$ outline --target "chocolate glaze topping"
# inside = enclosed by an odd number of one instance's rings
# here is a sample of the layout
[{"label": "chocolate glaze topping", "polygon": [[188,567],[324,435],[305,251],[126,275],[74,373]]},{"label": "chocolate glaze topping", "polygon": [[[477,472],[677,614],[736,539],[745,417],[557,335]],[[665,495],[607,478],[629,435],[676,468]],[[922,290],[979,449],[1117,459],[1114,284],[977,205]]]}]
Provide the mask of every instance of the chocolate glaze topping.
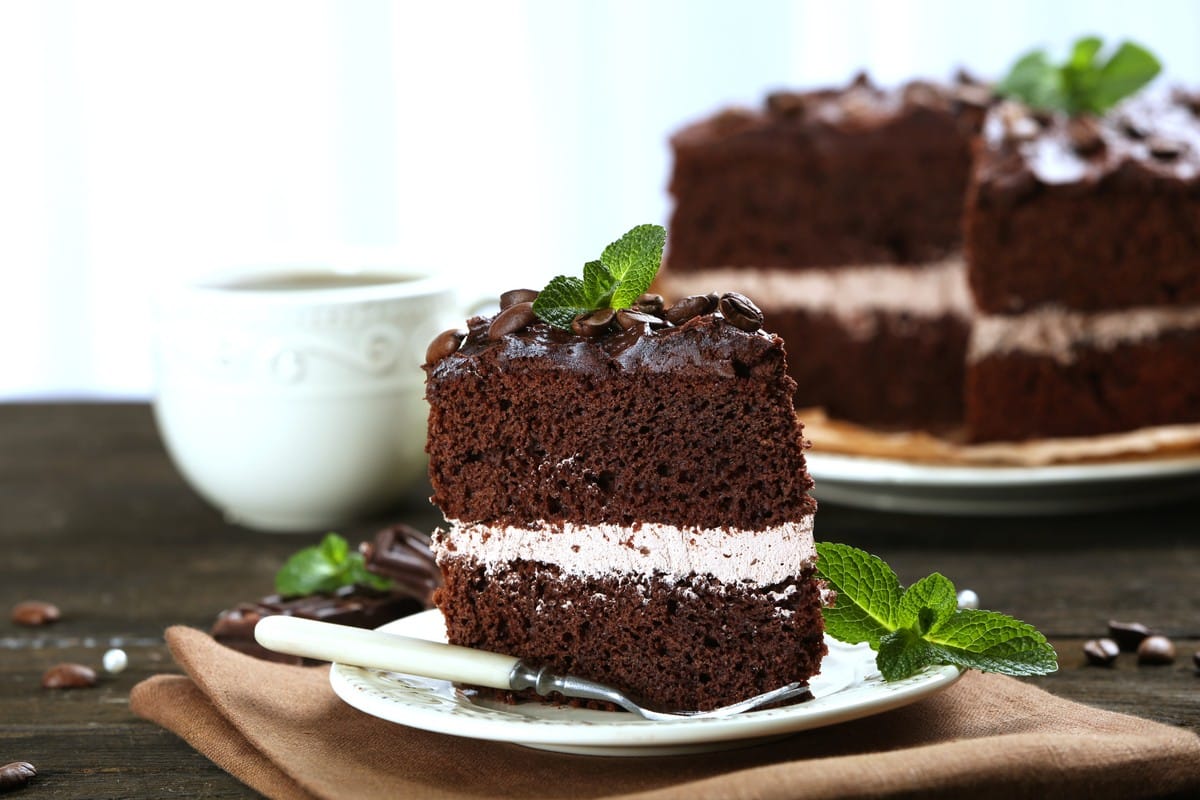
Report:
[{"label": "chocolate glaze topping", "polygon": [[[685,299],[657,315],[635,310],[618,311],[602,335],[585,331],[584,335],[555,327],[535,319],[522,327],[497,335],[497,320],[508,312],[492,317],[475,317],[468,321],[468,334],[455,352],[437,351],[444,356],[424,366],[431,376],[442,377],[479,370],[482,355],[497,363],[539,361],[554,368],[567,368],[603,377],[615,372],[645,370],[664,373],[684,369],[709,370],[724,376],[753,373],[757,366],[778,358],[782,343],[778,337],[761,331],[761,313],[755,323],[745,318],[745,298],[739,295],[732,305],[744,311],[735,322],[714,309],[717,304],[711,295]],[[721,299],[729,306],[731,294]],[[672,318],[681,320],[678,325],[667,321]],[[652,301],[642,307],[653,307]]]},{"label": "chocolate glaze topping", "polygon": [[753,136],[759,131],[784,125],[817,137],[826,130],[840,136],[851,131],[877,128],[901,116],[931,113],[961,118],[965,130],[975,130],[982,112],[995,100],[991,88],[961,73],[949,84],[915,80],[893,89],[885,89],[874,85],[865,73],[860,73],[845,87],[800,92],[785,90],[776,91],[768,95],[762,109],[737,108],[728,110],[680,131],[673,141],[678,146],[685,146],[692,137],[707,142],[716,134],[726,136]]},{"label": "chocolate glaze topping", "polygon": [[1189,102],[1191,97],[1178,92],[1169,97],[1137,97],[1101,117],[1086,116],[1070,118],[1063,114],[1036,113],[1016,103],[1006,102],[993,109],[985,120],[975,178],[983,194],[990,197],[1021,196],[1044,187],[1060,191],[1085,190],[1108,180],[1130,185],[1169,182],[1196,182],[1200,177],[1200,118]]}]

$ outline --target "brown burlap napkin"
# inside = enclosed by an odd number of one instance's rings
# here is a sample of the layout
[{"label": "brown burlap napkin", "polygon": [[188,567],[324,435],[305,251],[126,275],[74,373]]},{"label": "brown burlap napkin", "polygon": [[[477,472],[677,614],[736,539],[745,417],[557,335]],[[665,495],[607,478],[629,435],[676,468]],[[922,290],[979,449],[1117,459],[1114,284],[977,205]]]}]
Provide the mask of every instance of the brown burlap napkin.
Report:
[{"label": "brown burlap napkin", "polygon": [[695,756],[612,758],[552,754],[507,744],[434,734],[379,720],[343,704],[328,686],[328,669],[287,666],[260,661],[225,648],[200,631],[175,626],[166,635],[175,659],[188,675],[159,675],[136,685],[130,702],[135,713],[170,729],[235,777],[272,798],[618,798],[632,799],[754,798],[990,797],[1129,798],[1200,792],[1200,738],[1191,732],[1066,701],[1011,678],[971,673],[945,692],[905,708],[861,720],[805,732],[773,743]]}]

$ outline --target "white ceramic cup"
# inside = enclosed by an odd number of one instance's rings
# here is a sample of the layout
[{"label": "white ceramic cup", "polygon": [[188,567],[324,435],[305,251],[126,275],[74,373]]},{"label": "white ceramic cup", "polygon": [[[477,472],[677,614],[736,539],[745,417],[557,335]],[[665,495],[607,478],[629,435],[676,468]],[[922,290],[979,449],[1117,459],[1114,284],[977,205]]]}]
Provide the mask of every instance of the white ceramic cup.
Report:
[{"label": "white ceramic cup", "polygon": [[375,268],[357,273],[310,267],[275,266],[231,270],[161,294],[158,310],[156,345],[157,391],[154,406],[158,427],[173,461],[190,485],[234,522],[259,530],[310,531],[334,528],[394,505],[413,489],[424,485],[426,421],[421,364],[429,341],[443,329],[462,325],[464,310],[451,285],[431,275]]}]

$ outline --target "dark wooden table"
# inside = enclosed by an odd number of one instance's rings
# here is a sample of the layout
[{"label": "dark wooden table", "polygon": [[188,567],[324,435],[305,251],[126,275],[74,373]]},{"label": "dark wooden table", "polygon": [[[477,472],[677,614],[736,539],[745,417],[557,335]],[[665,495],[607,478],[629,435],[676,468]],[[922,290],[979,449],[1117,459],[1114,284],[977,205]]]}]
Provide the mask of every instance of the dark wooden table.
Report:
[{"label": "dark wooden table", "polygon": [[[127,704],[130,687],[149,675],[175,670],[162,641],[162,629],[174,623],[207,629],[219,609],[269,593],[274,572],[290,552],[316,541],[322,530],[296,536],[254,533],[228,524],[185,485],[163,451],[148,406],[139,404],[0,404],[0,610],[0,764],[24,759],[38,766],[40,777],[13,797],[97,798],[182,796],[224,798],[254,794],[171,734],[133,716]],[[979,593],[984,605],[1023,618],[1046,632],[1060,653],[1061,671],[1035,682],[1060,696],[1200,731],[1200,683],[1191,662],[1200,635],[1200,503],[1138,511],[1066,518],[972,519],[885,515],[825,505],[818,516],[818,537],[863,546],[890,561],[905,584],[935,569]],[[1125,654],[1112,669],[1085,666],[1081,650],[1084,640],[1104,634],[1108,618],[1141,621],[1172,636],[1180,658],[1172,666],[1139,666]],[[129,654],[129,669],[89,690],[53,691],[39,688],[44,669],[63,660],[98,666],[108,647],[121,647]],[[48,600],[60,606],[65,617],[54,626],[26,629],[8,621],[8,608],[26,599]],[[365,538],[388,521],[403,520],[428,529],[437,517],[432,507],[399,508],[387,518],[348,525],[340,531],[354,542]]]}]

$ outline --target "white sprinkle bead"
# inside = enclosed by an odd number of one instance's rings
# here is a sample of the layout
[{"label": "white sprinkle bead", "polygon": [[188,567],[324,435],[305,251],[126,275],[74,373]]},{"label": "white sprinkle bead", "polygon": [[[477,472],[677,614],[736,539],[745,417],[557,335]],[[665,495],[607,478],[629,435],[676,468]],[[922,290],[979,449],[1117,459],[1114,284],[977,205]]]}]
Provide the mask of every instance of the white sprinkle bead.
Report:
[{"label": "white sprinkle bead", "polygon": [[114,675],[124,671],[128,664],[127,655],[123,649],[113,648],[104,653],[102,661],[105,671]]},{"label": "white sprinkle bead", "polygon": [[961,609],[979,609],[979,597],[973,590],[965,589],[957,592],[957,606]]}]

